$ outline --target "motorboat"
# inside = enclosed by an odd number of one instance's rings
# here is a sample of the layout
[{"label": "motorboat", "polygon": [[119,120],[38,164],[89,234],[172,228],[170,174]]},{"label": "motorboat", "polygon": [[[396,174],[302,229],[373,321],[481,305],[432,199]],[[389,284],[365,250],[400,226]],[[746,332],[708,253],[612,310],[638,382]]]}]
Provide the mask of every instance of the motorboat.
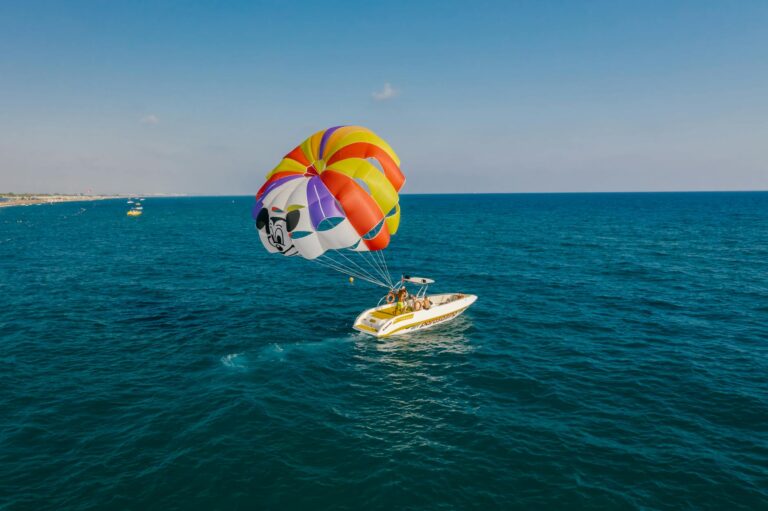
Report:
[{"label": "motorboat", "polygon": [[127,212],[127,216],[138,216],[142,215],[142,211],[137,209],[132,209]]},{"label": "motorboat", "polygon": [[[355,330],[381,338],[408,333],[432,327],[456,318],[477,300],[477,295],[461,293],[427,294],[429,285],[434,283],[433,279],[418,277],[403,276],[399,282],[383,297],[376,306],[361,313],[352,325]],[[406,288],[406,284],[412,284],[418,287],[416,293],[409,293]]]}]

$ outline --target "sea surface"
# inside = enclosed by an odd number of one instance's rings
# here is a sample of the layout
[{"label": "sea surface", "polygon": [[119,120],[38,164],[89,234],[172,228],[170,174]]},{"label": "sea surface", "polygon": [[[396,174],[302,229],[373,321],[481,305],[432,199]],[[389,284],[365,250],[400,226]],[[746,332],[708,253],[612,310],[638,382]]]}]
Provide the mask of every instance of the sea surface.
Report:
[{"label": "sea surface", "polygon": [[306,261],[268,254],[261,246],[250,215],[253,197],[147,198],[143,217],[128,218],[124,199],[0,209],[0,510],[321,510],[583,509],[768,510],[768,193],[643,193],[402,196],[402,226],[386,253],[392,274],[410,273],[435,278],[434,292],[472,292],[480,298],[461,318],[432,330],[380,341],[350,329],[356,314],[376,303],[384,290]]}]

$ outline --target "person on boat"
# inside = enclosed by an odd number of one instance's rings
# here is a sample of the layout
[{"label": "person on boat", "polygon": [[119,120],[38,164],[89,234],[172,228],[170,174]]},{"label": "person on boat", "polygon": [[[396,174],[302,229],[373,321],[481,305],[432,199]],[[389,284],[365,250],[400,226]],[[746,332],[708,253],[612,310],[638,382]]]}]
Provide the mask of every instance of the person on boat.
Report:
[{"label": "person on boat", "polygon": [[406,308],[407,291],[405,288],[401,288],[397,293],[397,301],[395,309],[395,315],[405,312]]}]

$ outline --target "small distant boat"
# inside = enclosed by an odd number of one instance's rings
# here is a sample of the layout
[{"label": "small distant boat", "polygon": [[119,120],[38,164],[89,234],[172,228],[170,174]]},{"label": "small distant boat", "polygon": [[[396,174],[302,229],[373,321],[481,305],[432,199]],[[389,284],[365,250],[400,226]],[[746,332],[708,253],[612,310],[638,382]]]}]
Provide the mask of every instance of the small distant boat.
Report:
[{"label": "small distant boat", "polygon": [[142,198],[139,200],[143,202],[145,199],[146,198]]},{"label": "small distant boat", "polygon": [[127,204],[132,204],[135,202],[131,200],[129,200],[128,199]]},{"label": "small distant boat", "polygon": [[[457,293],[427,295],[427,287],[435,281],[427,278],[404,276],[399,283],[386,296],[381,299],[376,307],[366,310],[357,317],[352,328],[356,330],[380,338],[403,334],[431,327],[452,320],[461,314],[478,299],[476,295]],[[405,291],[405,282],[420,286],[415,294],[409,294]],[[402,302],[396,303],[401,292],[407,298]]]},{"label": "small distant boat", "polygon": [[127,216],[133,216],[131,217],[143,215],[142,214],[142,211],[137,209],[132,209],[127,212]]}]

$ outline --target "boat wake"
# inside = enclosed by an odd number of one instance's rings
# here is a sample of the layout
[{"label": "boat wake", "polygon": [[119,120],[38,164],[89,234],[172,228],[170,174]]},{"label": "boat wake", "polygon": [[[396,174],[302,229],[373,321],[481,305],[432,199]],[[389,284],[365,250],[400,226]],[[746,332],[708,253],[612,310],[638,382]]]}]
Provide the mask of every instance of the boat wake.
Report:
[{"label": "boat wake", "polygon": [[222,364],[226,367],[236,369],[246,369],[246,362],[244,358],[242,353],[232,353],[224,356],[220,359]]}]

